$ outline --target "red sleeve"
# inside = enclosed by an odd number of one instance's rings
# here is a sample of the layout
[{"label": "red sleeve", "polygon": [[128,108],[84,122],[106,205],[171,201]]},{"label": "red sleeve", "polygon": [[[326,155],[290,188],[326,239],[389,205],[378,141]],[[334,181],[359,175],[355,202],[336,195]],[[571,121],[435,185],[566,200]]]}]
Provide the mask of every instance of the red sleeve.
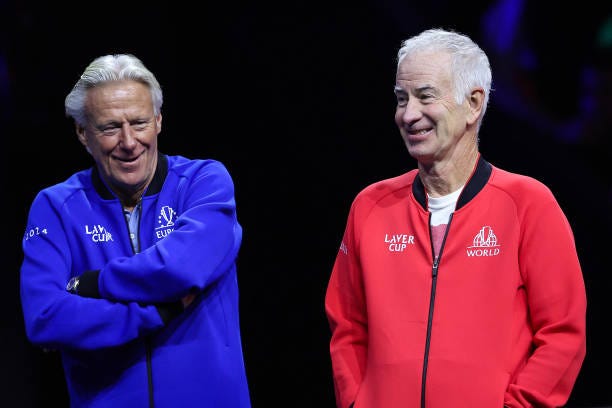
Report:
[{"label": "red sleeve", "polygon": [[521,239],[519,265],[524,281],[529,307],[529,314],[533,332],[534,351],[523,368],[509,385],[505,397],[505,405],[511,408],[526,407],[562,407],[569,397],[582,365],[586,352],[586,292],[572,232],[569,224],[560,207],[548,191],[546,196],[530,200],[530,204],[521,210]]},{"label": "red sleeve", "polygon": [[340,248],[335,261],[326,293],[325,308],[331,331],[330,351],[337,408],[348,408],[354,401],[363,377],[367,352],[367,326],[365,301],[361,279],[361,274],[354,234],[354,214],[352,208]]}]

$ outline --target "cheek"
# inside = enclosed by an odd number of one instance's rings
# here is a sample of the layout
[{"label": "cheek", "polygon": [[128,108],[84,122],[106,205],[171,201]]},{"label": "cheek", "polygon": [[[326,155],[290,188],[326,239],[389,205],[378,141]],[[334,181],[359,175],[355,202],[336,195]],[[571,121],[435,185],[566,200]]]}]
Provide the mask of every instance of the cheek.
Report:
[{"label": "cheek", "polygon": [[404,110],[399,108],[396,108],[394,118],[396,125],[401,126],[403,122],[403,120],[402,119]]},{"label": "cheek", "polygon": [[100,156],[107,156],[111,154],[117,145],[118,144],[113,138],[109,138],[97,142],[92,148],[96,150]]}]

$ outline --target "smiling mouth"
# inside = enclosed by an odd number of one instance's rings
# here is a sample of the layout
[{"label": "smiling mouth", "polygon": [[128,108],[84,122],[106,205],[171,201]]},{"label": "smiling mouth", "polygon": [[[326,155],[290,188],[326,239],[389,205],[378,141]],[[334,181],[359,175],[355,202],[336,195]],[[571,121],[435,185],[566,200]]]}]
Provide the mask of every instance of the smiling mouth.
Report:
[{"label": "smiling mouth", "polygon": [[428,140],[429,139],[429,135],[433,132],[433,128],[429,128],[425,129],[421,129],[417,130],[411,129],[406,129],[405,138],[407,143],[415,144],[419,144]]},{"label": "smiling mouth", "polygon": [[137,157],[133,157],[135,158],[120,158],[116,159],[118,160],[125,163],[130,163],[135,161],[139,158]]},{"label": "smiling mouth", "polygon": [[428,133],[433,129],[429,128],[427,129],[413,130],[409,130],[406,132],[410,135],[415,136],[419,136],[424,135]]},{"label": "smiling mouth", "polygon": [[142,155],[143,154],[139,154],[139,155],[132,157],[126,157],[128,158],[122,157],[115,157],[115,159],[123,163],[128,163],[126,164],[132,163],[139,159]]}]

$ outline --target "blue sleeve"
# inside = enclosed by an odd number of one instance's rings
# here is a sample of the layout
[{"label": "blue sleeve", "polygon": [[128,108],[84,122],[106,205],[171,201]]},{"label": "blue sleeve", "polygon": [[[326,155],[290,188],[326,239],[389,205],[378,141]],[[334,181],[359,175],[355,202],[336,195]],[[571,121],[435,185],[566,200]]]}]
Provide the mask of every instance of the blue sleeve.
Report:
[{"label": "blue sleeve", "polygon": [[80,256],[70,252],[68,243],[69,239],[61,207],[54,204],[46,193],[39,193],[30,208],[27,225],[22,244],[24,258],[20,270],[20,293],[26,332],[30,341],[39,346],[56,349],[65,348],[88,350],[124,344],[134,339],[162,328],[164,324],[156,306],[142,306],[134,302],[122,303],[101,299],[85,298],[67,292],[65,288],[67,281],[78,271],[71,271],[73,256]]},{"label": "blue sleeve", "polygon": [[134,301],[146,304],[175,301],[188,294],[201,292],[234,269],[242,238],[242,229],[237,220],[233,181],[227,170],[219,161],[201,161],[197,168],[189,176],[186,182],[176,194],[180,197],[182,209],[176,220],[174,229],[169,235],[134,256],[118,258],[109,262],[100,270],[98,280],[99,294],[102,298],[120,301]]}]

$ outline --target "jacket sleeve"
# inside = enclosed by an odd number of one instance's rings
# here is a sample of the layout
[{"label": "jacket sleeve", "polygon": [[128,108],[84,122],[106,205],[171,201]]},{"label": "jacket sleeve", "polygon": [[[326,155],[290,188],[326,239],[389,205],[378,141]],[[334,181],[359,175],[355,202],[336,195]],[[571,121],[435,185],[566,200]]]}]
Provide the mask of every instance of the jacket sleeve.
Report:
[{"label": "jacket sleeve", "polygon": [[134,301],[147,304],[176,301],[190,293],[197,293],[203,291],[234,268],[242,237],[242,229],[237,220],[233,182],[226,168],[218,161],[202,161],[196,172],[183,180],[185,184],[176,192],[182,205],[175,223],[174,229],[170,234],[153,245],[132,256],[115,258],[101,268],[97,277],[98,293],[101,298],[117,301]]},{"label": "jacket sleeve", "polygon": [[573,235],[569,223],[558,204],[547,189],[544,197],[536,197],[519,215],[522,219],[519,264],[527,296],[529,315],[533,333],[533,352],[526,364],[510,383],[505,396],[505,405],[511,408],[538,406],[543,407],[554,407],[563,406],[569,397],[582,365],[586,352],[586,292]]},{"label": "jacket sleeve", "polygon": [[348,408],[354,402],[364,374],[368,343],[366,310],[364,292],[361,279],[360,263],[357,254],[356,241],[354,235],[354,213],[352,207],[342,242],[333,267],[326,293],[325,308],[331,331],[330,351],[337,408]]},{"label": "jacket sleeve", "polygon": [[164,324],[156,306],[141,306],[136,303],[119,303],[101,299],[84,298],[67,292],[66,285],[71,276],[72,257],[79,255],[68,252],[68,237],[62,222],[63,216],[62,209],[53,205],[47,194],[41,192],[35,199],[29,211],[27,226],[22,242],[24,256],[20,270],[20,296],[27,337],[33,344],[52,349],[65,348],[87,350],[122,345],[134,339],[162,328]]}]

